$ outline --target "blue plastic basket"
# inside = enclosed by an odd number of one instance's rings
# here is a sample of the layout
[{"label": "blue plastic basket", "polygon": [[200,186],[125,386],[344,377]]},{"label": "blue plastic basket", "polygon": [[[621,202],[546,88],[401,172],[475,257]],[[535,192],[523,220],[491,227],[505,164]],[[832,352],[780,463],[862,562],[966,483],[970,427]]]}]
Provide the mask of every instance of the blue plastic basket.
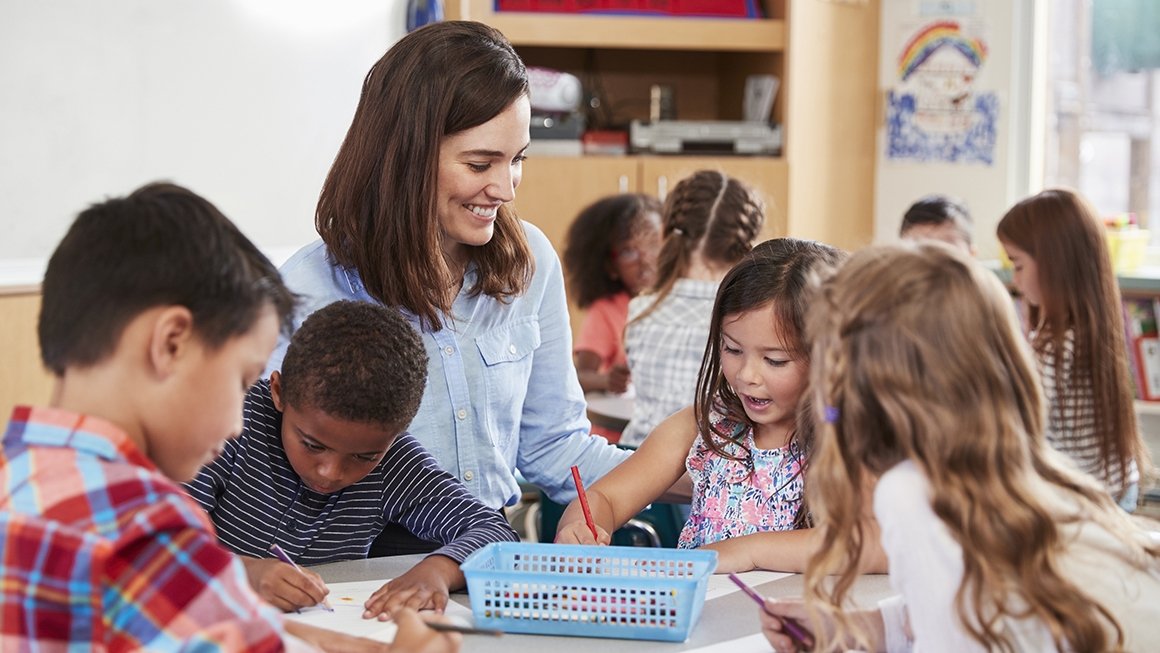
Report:
[{"label": "blue plastic basket", "polygon": [[492,543],[476,551],[461,565],[467,584],[476,626],[518,633],[671,641],[685,641],[700,615],[710,575],[717,566],[717,553],[710,551],[625,547],[607,547],[527,543]]}]

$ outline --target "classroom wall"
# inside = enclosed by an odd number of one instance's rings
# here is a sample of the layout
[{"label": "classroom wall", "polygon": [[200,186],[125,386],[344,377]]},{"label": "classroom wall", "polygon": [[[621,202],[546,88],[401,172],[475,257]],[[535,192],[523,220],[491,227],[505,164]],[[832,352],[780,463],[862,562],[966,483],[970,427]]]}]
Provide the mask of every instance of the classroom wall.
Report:
[{"label": "classroom wall", "polygon": [[50,0],[43,2],[4,1],[0,3],[0,156],[0,283],[38,282],[44,261],[80,208],[107,195],[123,193],[149,180],[167,179],[186,185],[212,200],[275,259],[314,238],[313,207],[326,172],[350,122],[365,71],[404,33],[404,0],[161,0]]},{"label": "classroom wall", "polygon": [[[875,241],[884,242],[896,241],[899,222],[906,208],[921,195],[938,192],[964,198],[975,220],[975,240],[980,258],[996,258],[999,250],[994,228],[1007,208],[1041,182],[1042,143],[1032,142],[1031,134],[1042,133],[1042,91],[1032,85],[1036,30],[1042,30],[1047,1],[1043,0],[882,0],[878,74],[879,82],[875,176]],[[974,85],[979,90],[996,92],[999,102],[994,164],[921,162],[886,158],[886,92],[897,82],[900,50],[913,33],[914,23],[933,20],[940,9],[967,21],[974,15],[982,19],[988,54]],[[1043,65],[1043,56],[1038,55],[1037,65]]]}]

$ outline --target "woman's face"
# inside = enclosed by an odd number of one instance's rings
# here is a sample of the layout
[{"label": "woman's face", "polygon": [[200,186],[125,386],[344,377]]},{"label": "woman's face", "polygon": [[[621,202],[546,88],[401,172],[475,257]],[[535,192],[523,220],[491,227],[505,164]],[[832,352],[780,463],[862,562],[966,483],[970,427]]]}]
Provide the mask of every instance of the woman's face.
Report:
[{"label": "woman's face", "polygon": [[495,220],[500,206],[514,200],[516,187],[520,184],[525,150],[529,145],[530,104],[527,96],[522,96],[486,123],[445,137],[440,145],[437,196],[437,216],[444,235],[444,253],[453,261],[467,261],[467,247],[485,245],[493,237]]}]

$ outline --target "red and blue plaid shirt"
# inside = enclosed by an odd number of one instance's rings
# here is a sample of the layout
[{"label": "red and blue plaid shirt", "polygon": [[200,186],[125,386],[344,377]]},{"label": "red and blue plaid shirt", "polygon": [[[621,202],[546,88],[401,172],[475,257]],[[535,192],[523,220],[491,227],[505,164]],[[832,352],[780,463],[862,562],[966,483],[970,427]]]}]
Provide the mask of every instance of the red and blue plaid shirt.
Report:
[{"label": "red and blue plaid shirt", "polygon": [[209,520],[175,483],[165,477],[120,429],[101,419],[58,410],[15,408],[0,449],[0,650],[62,651],[67,650],[219,650],[282,651],[283,628],[280,613],[260,600],[248,584],[241,562],[217,543]]}]

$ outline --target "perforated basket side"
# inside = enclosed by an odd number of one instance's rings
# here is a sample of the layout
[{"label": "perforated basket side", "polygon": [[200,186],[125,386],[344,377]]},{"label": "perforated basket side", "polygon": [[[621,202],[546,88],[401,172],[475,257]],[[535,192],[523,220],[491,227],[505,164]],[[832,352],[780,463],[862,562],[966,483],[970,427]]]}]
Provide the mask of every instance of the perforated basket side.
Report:
[{"label": "perforated basket side", "polygon": [[715,567],[715,552],[642,549],[627,547],[580,547],[519,543],[491,544],[472,555],[462,566],[466,576],[476,624],[513,632],[671,641],[684,641],[701,613],[708,577]]}]

